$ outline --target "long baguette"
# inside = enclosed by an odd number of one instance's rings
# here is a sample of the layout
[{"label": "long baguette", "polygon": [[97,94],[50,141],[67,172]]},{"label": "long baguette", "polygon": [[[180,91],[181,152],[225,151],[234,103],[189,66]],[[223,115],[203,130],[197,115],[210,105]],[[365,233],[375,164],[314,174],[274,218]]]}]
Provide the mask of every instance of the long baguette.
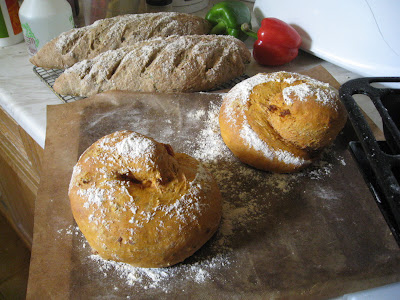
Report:
[{"label": "long baguette", "polygon": [[173,35],[185,35],[208,34],[210,30],[211,26],[205,19],[189,14],[173,12],[162,12],[159,13],[130,14],[99,20],[88,26],[73,29],[62,34],[46,44],[39,50],[37,54],[30,59],[30,62],[38,67],[58,69],[63,69],[69,67],[82,60],[92,58],[108,50],[113,50],[130,45],[134,43],[156,37],[165,37]]},{"label": "long baguette", "polygon": [[63,95],[90,96],[107,90],[121,90],[151,92],[193,92],[210,90],[243,74],[245,70],[245,64],[250,61],[251,54],[244,43],[237,39],[230,36],[204,35],[192,35],[190,36],[172,36],[165,38],[157,38],[140,42],[128,47],[108,51],[90,60],[83,61],[66,70],[55,82],[53,87],[55,91]]}]

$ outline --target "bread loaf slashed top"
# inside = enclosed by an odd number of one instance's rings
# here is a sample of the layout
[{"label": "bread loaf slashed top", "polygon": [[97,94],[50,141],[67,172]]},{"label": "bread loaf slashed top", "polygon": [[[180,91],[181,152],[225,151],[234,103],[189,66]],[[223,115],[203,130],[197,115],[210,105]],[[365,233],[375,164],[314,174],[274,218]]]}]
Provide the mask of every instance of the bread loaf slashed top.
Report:
[{"label": "bread loaf slashed top", "polygon": [[103,19],[97,21],[90,25],[84,27],[72,29],[58,36],[46,44],[39,50],[37,54],[30,59],[31,63],[39,67],[47,68],[62,69],[69,67],[82,60],[92,58],[103,52],[120,48],[141,41],[156,37],[165,37],[173,35],[183,35],[208,34],[210,30],[211,26],[208,21],[200,17],[184,13],[170,12],[132,14]]},{"label": "bread loaf slashed top", "polygon": [[243,42],[231,36],[209,35],[195,35],[191,36],[172,36],[165,38],[157,38],[137,43],[131,46],[105,52],[90,60],[83,61],[66,70],[55,82],[53,87],[56,92],[64,95],[87,96],[110,90],[120,90],[150,92],[187,92],[206,91],[237,77],[244,73],[246,63],[250,62],[251,54]]}]

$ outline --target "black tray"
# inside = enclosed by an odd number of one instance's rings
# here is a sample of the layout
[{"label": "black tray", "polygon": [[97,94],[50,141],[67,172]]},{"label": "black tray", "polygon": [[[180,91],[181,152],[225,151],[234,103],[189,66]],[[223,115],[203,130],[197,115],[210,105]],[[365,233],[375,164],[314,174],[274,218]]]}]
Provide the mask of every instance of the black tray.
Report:
[{"label": "black tray", "polygon": [[[400,247],[400,188],[399,184],[400,178],[400,89],[384,87],[389,83],[400,82],[400,77],[381,77],[371,78],[362,78],[349,81],[342,85],[339,92],[340,97],[346,108],[352,125],[358,138],[358,141],[353,141],[349,143],[351,151],[363,175],[365,180],[394,236]],[[382,119],[385,141],[377,141],[373,134],[360,109],[353,98],[354,94],[363,94],[368,96],[374,104]]]}]

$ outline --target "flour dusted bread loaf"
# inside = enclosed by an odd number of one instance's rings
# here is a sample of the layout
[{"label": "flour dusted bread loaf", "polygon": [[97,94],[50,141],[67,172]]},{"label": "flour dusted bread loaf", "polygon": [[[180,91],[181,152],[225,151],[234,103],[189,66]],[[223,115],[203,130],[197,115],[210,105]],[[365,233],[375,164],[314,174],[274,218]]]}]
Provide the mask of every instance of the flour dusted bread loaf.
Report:
[{"label": "flour dusted bread loaf", "polygon": [[212,176],[199,161],[185,154],[174,152],[171,146],[157,142],[153,139],[132,131],[117,131],[102,138],[93,144],[82,154],[74,168],[69,189],[71,208],[76,222],[92,248],[103,258],[127,263],[137,267],[166,267],[182,261],[193,254],[197,250],[213,235],[218,228],[221,216],[221,196],[217,185]]},{"label": "flour dusted bread loaf", "polygon": [[55,91],[63,95],[90,96],[107,90],[120,90],[150,92],[193,92],[210,90],[244,73],[245,63],[249,62],[251,55],[244,43],[232,36],[202,35],[193,35],[191,36],[173,36],[165,38],[158,38],[140,42],[131,46],[105,52],[90,60],[83,61],[66,70],[55,82],[54,87]]},{"label": "flour dusted bread loaf", "polygon": [[120,48],[137,42],[155,37],[166,37],[172,35],[183,35],[208,34],[211,27],[209,23],[204,19],[190,14],[171,12],[161,12],[159,13],[130,14],[99,20],[88,26],[73,29],[62,34],[45,45],[39,50],[37,54],[30,59],[31,63],[40,67],[62,69],[69,67],[82,60],[92,58],[106,51]]},{"label": "flour dusted bread loaf", "polygon": [[305,167],[318,157],[322,150],[332,142],[345,125],[347,115],[338,95],[337,90],[327,84],[297,73],[281,72],[266,74],[258,74],[238,84],[225,95],[220,112],[219,120],[222,138],[231,151],[243,162],[256,168],[268,171],[284,173],[297,171]]}]

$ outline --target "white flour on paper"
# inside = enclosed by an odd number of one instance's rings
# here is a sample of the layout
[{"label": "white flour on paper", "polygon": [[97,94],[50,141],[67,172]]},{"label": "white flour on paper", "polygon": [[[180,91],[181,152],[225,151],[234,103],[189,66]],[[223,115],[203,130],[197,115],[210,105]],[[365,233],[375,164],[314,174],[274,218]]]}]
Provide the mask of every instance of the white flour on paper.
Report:
[{"label": "white flour on paper", "polygon": [[178,274],[184,274],[185,280],[190,279],[195,283],[202,283],[212,278],[211,275],[212,270],[224,268],[231,263],[228,258],[221,255],[218,255],[210,259],[192,264],[182,264],[167,268],[137,268],[124,263],[112,261],[106,261],[97,255],[91,255],[89,258],[99,266],[99,270],[103,273],[104,277],[108,277],[109,272],[115,272],[121,281],[125,282],[129,286],[140,284],[141,288],[146,289],[156,288],[168,293],[173,287],[171,280],[176,278]]},{"label": "white flour on paper", "polygon": [[[322,160],[306,171],[293,174],[274,174],[253,169],[239,162],[231,153],[224,143],[220,135],[218,122],[219,104],[211,103],[209,109],[190,112],[188,116],[193,120],[205,124],[194,141],[187,141],[185,152],[203,162],[216,179],[224,199],[223,206],[223,214],[220,227],[211,243],[207,245],[215,255],[192,264],[180,264],[167,268],[152,269],[142,268],[136,268],[124,263],[103,260],[99,255],[90,255],[88,259],[97,265],[106,279],[111,273],[115,274],[129,286],[137,285],[144,289],[156,288],[168,292],[173,288],[170,281],[180,274],[187,280],[191,280],[195,283],[200,283],[213,279],[213,273],[223,270],[236,261],[230,243],[235,237],[235,233],[243,229],[252,230],[246,227],[250,223],[264,218],[263,212],[267,209],[272,198],[290,193],[299,178],[304,177],[314,180],[320,180],[330,175],[333,165],[332,163]],[[66,233],[74,234],[79,228],[68,229]],[[260,189],[267,191],[268,196],[259,193]],[[86,240],[82,237],[82,245],[87,244]],[[344,162],[339,156],[338,160]],[[260,201],[264,204],[260,207]]]}]

